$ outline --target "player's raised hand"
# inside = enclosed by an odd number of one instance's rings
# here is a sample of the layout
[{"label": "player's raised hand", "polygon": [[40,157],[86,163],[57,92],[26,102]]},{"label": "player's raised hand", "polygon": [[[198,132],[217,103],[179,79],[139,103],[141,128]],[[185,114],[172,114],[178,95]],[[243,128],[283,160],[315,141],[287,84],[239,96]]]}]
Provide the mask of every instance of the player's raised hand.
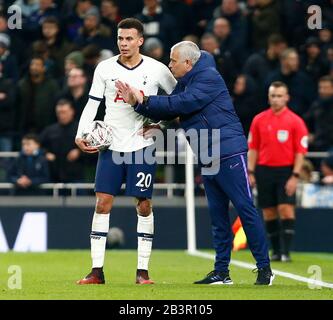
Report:
[{"label": "player's raised hand", "polygon": [[99,151],[96,147],[92,147],[88,145],[88,141],[84,139],[80,138],[76,138],[75,141],[76,145],[84,152],[89,153],[95,153]]},{"label": "player's raised hand", "polygon": [[130,86],[130,85],[119,80],[117,81],[116,81],[115,85],[118,90],[119,93],[122,97],[126,103],[128,103],[133,106],[137,103],[142,103],[143,99],[143,95],[142,94],[139,90],[135,88]]}]

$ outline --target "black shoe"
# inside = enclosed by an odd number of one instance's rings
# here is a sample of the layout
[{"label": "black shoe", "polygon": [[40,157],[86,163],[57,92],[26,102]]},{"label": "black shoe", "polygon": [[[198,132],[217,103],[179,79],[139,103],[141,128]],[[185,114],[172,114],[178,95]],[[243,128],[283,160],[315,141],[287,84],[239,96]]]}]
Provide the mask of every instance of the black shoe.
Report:
[{"label": "black shoe", "polygon": [[207,275],[204,279],[194,282],[194,284],[210,284],[208,285],[223,284],[229,285],[233,284],[233,283],[229,275],[229,272],[219,272],[214,270],[207,274]]},{"label": "black shoe", "polygon": [[291,262],[292,261],[290,256],[288,255],[290,254],[282,254],[281,257],[281,261],[284,262]]},{"label": "black shoe", "polygon": [[255,283],[255,285],[272,285],[273,279],[274,281],[275,276],[272,272],[270,266],[265,267],[260,269],[254,269],[253,272],[258,273],[257,279]]},{"label": "black shoe", "polygon": [[281,255],[279,254],[272,254],[271,258],[270,259],[271,262],[274,262],[281,261]]}]

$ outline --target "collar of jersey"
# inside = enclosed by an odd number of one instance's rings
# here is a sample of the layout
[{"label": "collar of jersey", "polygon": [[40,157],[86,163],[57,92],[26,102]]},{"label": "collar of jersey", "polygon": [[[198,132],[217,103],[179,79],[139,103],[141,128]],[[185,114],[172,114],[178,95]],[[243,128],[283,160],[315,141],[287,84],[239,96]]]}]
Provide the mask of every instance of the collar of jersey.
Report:
[{"label": "collar of jersey", "polygon": [[141,58],[140,62],[138,64],[131,68],[123,64],[119,59],[118,57],[117,61],[118,65],[119,63],[120,65],[128,70],[133,70],[140,66],[143,62],[143,58]]}]

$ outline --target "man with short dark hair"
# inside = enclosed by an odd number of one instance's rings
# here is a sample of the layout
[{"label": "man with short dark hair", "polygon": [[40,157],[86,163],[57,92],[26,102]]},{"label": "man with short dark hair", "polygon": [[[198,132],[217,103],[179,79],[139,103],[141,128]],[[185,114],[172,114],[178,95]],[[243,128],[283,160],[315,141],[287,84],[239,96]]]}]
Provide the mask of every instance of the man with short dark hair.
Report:
[{"label": "man with short dark hair", "polygon": [[295,48],[288,48],[283,51],[280,56],[280,67],[276,70],[270,73],[267,77],[265,81],[265,90],[267,90],[271,83],[275,81],[280,81],[284,82],[287,86],[290,93],[290,97],[289,106],[292,111],[301,116],[303,116],[305,112],[307,112],[316,96],[314,88],[314,84],[311,78],[304,72],[300,68],[300,64],[299,55]]},{"label": "man with short dark hair", "polygon": [[105,98],[106,107],[104,120],[111,128],[113,135],[112,143],[108,149],[100,153],[96,171],[95,187],[96,197],[96,206],[93,218],[91,237],[92,270],[87,276],[76,283],[81,284],[105,284],[103,268],[104,262],[106,239],[109,228],[109,219],[114,199],[120,192],[122,184],[126,182],[126,194],[135,198],[138,221],[137,225],[138,247],[138,260],[136,278],[136,284],[153,284],[154,282],[149,278],[148,269],[154,233],[154,218],[151,199],[156,168],[156,162],[150,163],[144,159],[140,162],[129,163],[123,160],[119,165],[119,157],[134,159],[140,158],[146,150],[155,149],[153,138],[145,139],[140,133],[146,120],[143,116],[137,114],[118,92],[114,83],[119,79],[125,80],[140,88],[143,93],[152,94],[157,94],[159,87],[169,94],[176,85],[176,81],[167,67],[156,60],[140,54],[140,48],[144,42],[143,33],[143,25],[138,19],[129,18],[121,21],[118,25],[118,46],[120,54],[99,63],[96,67],[88,101],[82,113],[76,138],[76,143],[83,152],[96,153],[98,149],[90,146],[87,140],[83,139],[83,132],[91,123],[94,119],[101,101]]},{"label": "man with short dark hair", "polygon": [[314,102],[309,110],[304,116],[304,118],[309,128],[310,132],[309,140],[310,150],[317,151],[324,151],[333,150],[333,81],[333,76],[325,76],[320,78],[318,85],[318,89],[319,97]]},{"label": "man with short dark hair", "polygon": [[18,82],[19,100],[19,107],[20,107],[18,115],[19,125],[21,132],[29,132],[40,133],[45,127],[53,122],[54,118],[54,108],[55,98],[58,91],[59,90],[57,82],[53,79],[47,77],[43,58],[38,56],[31,59],[29,67],[29,73]]},{"label": "man with short dark hair", "polygon": [[67,84],[66,89],[59,94],[58,100],[62,99],[66,99],[71,101],[74,107],[75,111],[75,117],[78,121],[80,117],[88,98],[87,78],[84,69],[77,67],[75,67],[69,71],[67,79]]},{"label": "man with short dark hair", "polygon": [[57,123],[47,126],[40,135],[41,144],[46,152],[46,157],[49,162],[50,168],[51,178],[53,182],[60,182],[64,183],[75,182],[83,182],[84,174],[82,157],[80,149],[78,149],[74,142],[78,125],[78,123],[75,119],[75,111],[72,103],[68,100],[63,99],[58,101],[56,108]]},{"label": "man with short dark hair", "polygon": [[19,156],[13,161],[8,171],[8,181],[15,184],[15,190],[16,194],[25,195],[36,195],[38,184],[49,182],[49,174],[48,165],[44,154],[40,148],[40,142],[38,138],[35,134],[26,134],[22,139],[21,143],[22,145],[22,149]]},{"label": "man with short dark hair", "polygon": [[282,261],[286,262],[291,261],[290,252],[293,236],[295,232],[295,213],[296,189],[302,166],[305,152],[307,152],[308,132],[303,120],[288,108],[287,104],[289,100],[288,87],[282,82],[277,81],[270,85],[268,93],[270,108],[262,112],[255,117],[250,128],[249,139],[248,170],[251,186],[257,185],[258,193],[258,206],[262,208],[268,236],[271,242],[273,252],[271,258],[272,261]]},{"label": "man with short dark hair", "polygon": [[260,92],[261,96],[264,94],[267,95],[264,92],[265,79],[269,73],[274,71],[280,67],[280,61],[279,61],[281,53],[287,48],[287,42],[281,35],[277,34],[272,34],[268,39],[267,44],[267,48],[258,52],[254,53],[247,58],[243,67],[243,72],[251,76],[255,80]]}]

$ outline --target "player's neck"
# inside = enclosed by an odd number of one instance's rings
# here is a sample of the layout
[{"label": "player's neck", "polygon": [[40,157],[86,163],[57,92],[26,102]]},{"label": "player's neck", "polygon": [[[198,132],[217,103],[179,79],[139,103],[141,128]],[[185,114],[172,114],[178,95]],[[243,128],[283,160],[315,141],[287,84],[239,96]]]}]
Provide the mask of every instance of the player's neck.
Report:
[{"label": "player's neck", "polygon": [[140,53],[138,53],[130,57],[126,57],[122,55],[120,55],[119,60],[122,64],[130,68],[132,68],[139,64],[142,59],[142,57]]}]

